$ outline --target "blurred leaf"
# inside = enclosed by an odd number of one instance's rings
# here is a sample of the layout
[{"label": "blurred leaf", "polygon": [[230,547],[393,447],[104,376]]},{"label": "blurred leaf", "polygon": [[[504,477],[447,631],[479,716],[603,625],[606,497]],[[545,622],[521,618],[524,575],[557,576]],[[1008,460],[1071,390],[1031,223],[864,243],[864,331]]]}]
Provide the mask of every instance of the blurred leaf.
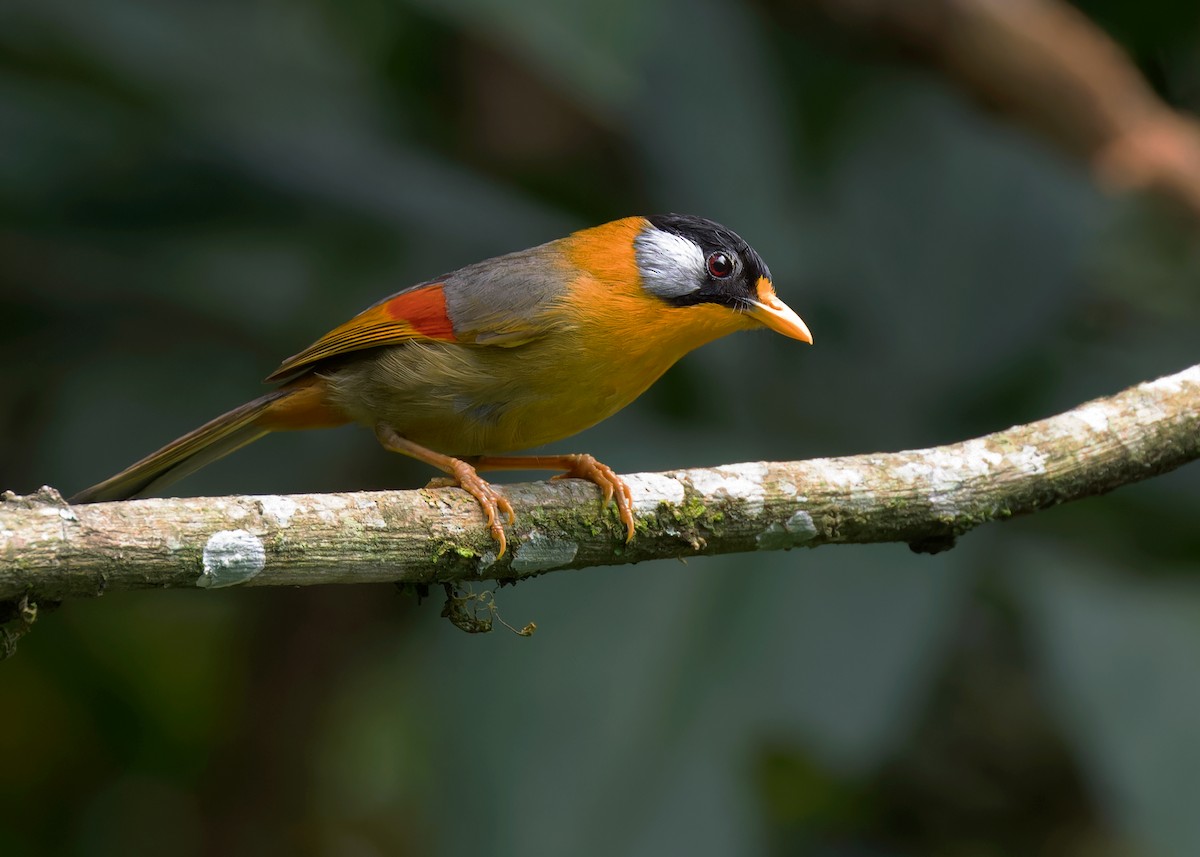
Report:
[{"label": "blurred leaf", "polygon": [[[381,660],[348,682],[340,709],[351,719],[335,721],[335,747],[358,746],[325,753],[341,767],[369,758],[363,777],[389,784],[370,799],[394,812],[407,803],[404,773],[418,752],[422,769],[430,766],[430,750],[416,750],[408,732],[422,715],[408,704],[383,704],[393,717],[372,716],[368,727],[356,713],[379,703],[366,698],[390,676],[403,676],[403,694],[438,715],[439,738],[427,795],[450,789],[459,796],[452,807],[426,806],[441,819],[444,853],[454,853],[474,839],[473,830],[489,829],[489,853],[504,855],[528,852],[587,854],[743,851],[759,823],[749,759],[763,737],[794,741],[839,775],[865,776],[894,750],[917,714],[937,667],[966,578],[946,576],[943,562],[892,547],[840,555],[812,553],[715,558],[674,570],[670,563],[655,563],[606,575],[554,576],[498,593],[498,604],[509,623],[538,622],[539,632],[529,641],[495,633],[483,647],[470,637],[439,636],[436,662],[425,657],[425,644]],[[540,815],[535,835],[521,819],[535,805]],[[464,827],[454,820],[468,806],[473,823]]]},{"label": "blurred leaf", "polygon": [[775,274],[796,269],[813,237],[799,215],[804,209],[784,131],[785,96],[771,75],[766,56],[757,49],[764,38],[763,27],[748,6],[723,0],[701,0],[685,3],[675,0],[666,6],[659,48],[645,59],[645,72],[656,84],[640,90],[627,120],[632,141],[647,162],[647,188],[659,204],[669,210],[702,214],[722,222],[743,234],[768,259]]},{"label": "blurred leaf", "polygon": [[431,14],[448,17],[474,35],[537,65],[548,78],[603,115],[614,116],[644,85],[637,71],[644,56],[660,47],[654,39],[669,18],[663,15],[667,0],[611,0],[602,4],[580,0],[410,0]]},{"label": "blurred leaf", "polygon": [[[896,369],[894,394],[877,404],[893,443],[947,440],[954,432],[953,390],[974,390],[981,374],[1034,350],[1061,317],[1070,313],[1082,285],[1078,272],[1081,256],[1105,213],[1096,191],[1079,175],[1049,169],[1052,157],[1031,142],[991,123],[929,87],[892,82],[870,96],[877,102],[844,159],[834,193],[840,233],[858,243],[842,247],[844,285],[841,298],[874,308],[860,318],[851,358],[863,373],[888,367]],[[951,435],[912,432],[921,422]]]}]

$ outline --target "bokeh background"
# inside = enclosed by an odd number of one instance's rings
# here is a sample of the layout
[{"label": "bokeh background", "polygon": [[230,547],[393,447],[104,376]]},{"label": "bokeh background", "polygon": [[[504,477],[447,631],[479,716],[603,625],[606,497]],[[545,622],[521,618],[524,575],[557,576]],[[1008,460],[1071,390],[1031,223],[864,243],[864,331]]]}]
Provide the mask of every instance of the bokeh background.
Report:
[{"label": "bokeh background", "polygon": [[[940,74],[780,3],[763,0],[371,0],[274,3],[21,0],[0,5],[0,488],[78,490],[250,396],[282,358],[385,294],[460,265],[630,213],[700,213],[738,229],[769,261],[781,294],[813,327],[814,349],[766,333],[735,336],[692,354],[628,411],[558,448],[591,452],[623,472],[933,446],[1047,415],[1197,361],[1200,265],[1193,226],[1151,198],[1102,194],[1083,165],[972,101]],[[829,548],[555,574],[496,593],[502,617],[537,634],[466,636],[439,618],[440,597],[421,604],[387,586],[117,594],[45,614],[0,671],[0,854],[611,855],[1198,855],[1200,850],[1200,471],[1195,465],[1140,486],[973,533],[947,554],[917,557],[901,545]],[[353,429],[272,437],[179,484],[179,493],[267,493],[423,485],[429,470],[381,452],[368,432]],[[1200,109],[1200,11],[1193,2],[1086,1],[1079,6],[1125,48],[1164,100],[1183,109]]]}]

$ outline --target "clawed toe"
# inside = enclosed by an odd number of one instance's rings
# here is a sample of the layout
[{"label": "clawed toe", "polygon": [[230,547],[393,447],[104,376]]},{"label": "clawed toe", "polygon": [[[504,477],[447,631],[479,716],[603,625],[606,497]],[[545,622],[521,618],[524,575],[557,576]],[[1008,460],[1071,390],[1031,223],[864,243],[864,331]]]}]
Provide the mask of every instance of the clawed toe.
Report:
[{"label": "clawed toe", "polygon": [[634,539],[635,525],[632,509],[633,504],[631,491],[627,484],[614,470],[587,454],[570,455],[571,467],[564,473],[553,478],[579,478],[588,480],[599,486],[603,493],[604,506],[615,498],[619,516],[627,531],[626,543]]},{"label": "clawed toe", "polygon": [[498,514],[503,514],[511,526],[515,521],[515,512],[507,499],[489,483],[480,477],[474,468],[464,462],[459,462],[460,466],[456,466],[454,475],[458,485],[472,495],[479,504],[485,516],[492,536],[499,546],[497,559],[505,555],[507,547],[506,532],[498,519]]},{"label": "clawed toe", "polygon": [[479,477],[476,470],[497,470],[549,469],[564,471],[551,479],[577,478],[588,480],[600,488],[605,506],[615,500],[619,517],[626,530],[626,542],[631,541],[635,533],[632,492],[627,484],[617,473],[588,454],[568,454],[543,456],[481,456],[472,460],[473,466],[457,460],[453,471],[462,487],[476,496],[493,526],[500,527],[495,523],[497,510],[508,515],[510,524],[514,519],[512,509],[504,498]]},{"label": "clawed toe", "polygon": [[375,425],[376,436],[382,446],[390,451],[412,456],[444,471],[448,477],[431,480],[429,487],[452,485],[461,487],[473,496],[479,504],[486,518],[492,536],[499,545],[498,558],[505,554],[507,545],[505,532],[498,519],[498,513],[504,513],[510,525],[515,522],[515,513],[511,505],[503,495],[479,476],[475,467],[463,460],[428,449],[402,436],[389,423],[381,422]]}]

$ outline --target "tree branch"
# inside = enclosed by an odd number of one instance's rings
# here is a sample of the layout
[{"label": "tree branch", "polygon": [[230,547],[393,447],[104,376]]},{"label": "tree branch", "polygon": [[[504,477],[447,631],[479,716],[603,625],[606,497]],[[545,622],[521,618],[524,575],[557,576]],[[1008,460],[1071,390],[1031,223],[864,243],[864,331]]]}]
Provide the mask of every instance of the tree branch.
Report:
[{"label": "tree branch", "polygon": [[499,561],[475,501],[458,488],[340,494],[143,500],[70,507],[51,488],[23,498],[8,492],[0,503],[0,600],[68,598],[134,588],[387,582],[428,583],[483,579],[519,579],[548,571],[667,558],[846,543],[906,542],[918,551],[933,552],[952,546],[956,537],[983,523],[1047,508],[1166,472],[1200,456],[1200,365],[1047,419],[959,443],[930,449],[782,463],[757,463],[627,476],[636,500],[637,536],[627,545],[613,508],[600,510],[595,486],[575,480],[505,486],[519,519],[509,530],[510,553]]}]

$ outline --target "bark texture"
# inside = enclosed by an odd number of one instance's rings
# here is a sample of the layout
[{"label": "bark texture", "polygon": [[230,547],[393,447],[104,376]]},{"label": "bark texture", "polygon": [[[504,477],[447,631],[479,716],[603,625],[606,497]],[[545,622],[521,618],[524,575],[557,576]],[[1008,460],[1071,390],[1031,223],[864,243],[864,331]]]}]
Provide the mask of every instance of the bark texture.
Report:
[{"label": "bark texture", "polygon": [[628,476],[635,500],[637,535],[628,545],[614,507],[601,508],[597,487],[575,480],[504,486],[519,518],[509,529],[510,552],[499,560],[475,500],[458,488],[337,494],[141,500],[70,507],[51,488],[23,497],[7,493],[0,504],[0,598],[17,604],[102,594],[106,591],[150,587],[200,587],[385,582],[430,583],[485,579],[512,580],[557,570],[690,556],[851,543],[903,542],[920,551],[937,552],[976,526],[1097,494],[1162,473],[1200,457],[1200,365],[1043,420],[937,448],[790,462],[760,462]]}]

